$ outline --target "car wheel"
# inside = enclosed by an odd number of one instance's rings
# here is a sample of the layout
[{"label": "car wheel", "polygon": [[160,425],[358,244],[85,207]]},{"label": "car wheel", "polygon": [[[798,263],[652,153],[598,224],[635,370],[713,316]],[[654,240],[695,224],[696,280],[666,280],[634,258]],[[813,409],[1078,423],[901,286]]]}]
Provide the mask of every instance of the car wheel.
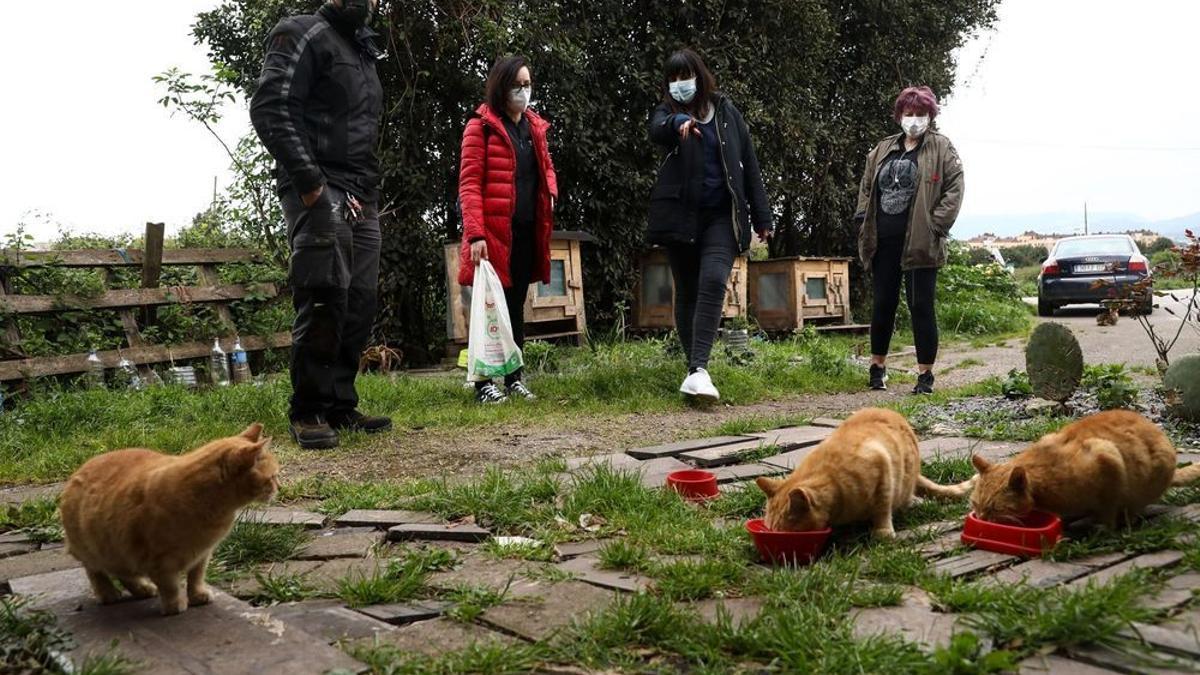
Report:
[{"label": "car wheel", "polygon": [[1045,300],[1039,296],[1038,301],[1038,316],[1043,317],[1053,317],[1056,308],[1053,304]]},{"label": "car wheel", "polygon": [[1136,313],[1140,315],[1151,315],[1154,309],[1153,300],[1149,300],[1139,304],[1136,309]]}]

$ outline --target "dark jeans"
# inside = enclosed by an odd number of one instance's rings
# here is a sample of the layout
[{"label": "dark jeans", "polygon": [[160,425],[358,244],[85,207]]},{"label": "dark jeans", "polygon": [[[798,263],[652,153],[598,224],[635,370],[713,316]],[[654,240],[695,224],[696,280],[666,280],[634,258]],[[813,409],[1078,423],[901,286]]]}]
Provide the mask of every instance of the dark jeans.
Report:
[{"label": "dark jeans", "polygon": [[935,307],[937,268],[926,268],[903,271],[900,265],[905,243],[903,237],[890,237],[878,240],[878,249],[872,261],[874,301],[870,333],[872,354],[880,357],[888,354],[895,326],[896,314],[899,304],[900,287],[903,279],[906,300],[912,320],[917,359],[919,364],[933,364],[937,357],[939,337]]},{"label": "dark jeans", "polygon": [[373,204],[364,205],[362,217],[351,223],[345,208],[346,192],[328,184],[312,208],[305,208],[295,192],[286,192],[281,198],[291,249],[290,274],[296,315],[293,327],[290,373],[293,390],[289,414],[292,419],[316,415],[335,416],[354,410],[359,402],[355,384],[360,357],[368,342],[376,313],[381,239],[377,207]]},{"label": "dark jeans", "polygon": [[706,209],[701,212],[696,244],[667,247],[675,288],[675,325],[688,361],[689,372],[706,367],[721,322],[728,281],[738,249],[733,230],[731,211],[728,207]]},{"label": "dark jeans", "polygon": [[[525,342],[524,317],[524,307],[531,281],[535,251],[534,226],[530,225],[513,227],[512,247],[510,251],[510,275],[511,285],[505,289],[505,297],[514,340],[518,347],[523,349]],[[522,379],[523,368],[505,377],[506,386]],[[486,385],[488,381],[475,382],[477,390]]]}]

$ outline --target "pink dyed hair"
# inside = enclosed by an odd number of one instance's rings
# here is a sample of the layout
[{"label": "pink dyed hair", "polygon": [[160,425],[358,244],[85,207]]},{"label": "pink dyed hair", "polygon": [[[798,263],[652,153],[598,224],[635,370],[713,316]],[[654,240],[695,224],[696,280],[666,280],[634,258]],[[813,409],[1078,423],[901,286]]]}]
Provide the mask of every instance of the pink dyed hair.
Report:
[{"label": "pink dyed hair", "polygon": [[931,121],[938,115],[939,108],[936,96],[928,86],[916,86],[906,88],[898,95],[894,107],[894,120],[899,122],[905,109],[913,109],[929,116]]}]

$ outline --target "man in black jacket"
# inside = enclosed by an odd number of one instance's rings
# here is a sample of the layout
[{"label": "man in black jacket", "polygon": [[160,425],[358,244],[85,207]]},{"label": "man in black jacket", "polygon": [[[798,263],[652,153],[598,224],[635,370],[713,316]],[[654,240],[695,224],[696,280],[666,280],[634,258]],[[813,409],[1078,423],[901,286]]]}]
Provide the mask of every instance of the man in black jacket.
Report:
[{"label": "man in black jacket", "polygon": [[249,110],[256,132],[276,161],[277,184],[291,248],[290,273],[296,312],[291,359],[292,398],[289,412],[292,436],[302,448],[330,448],[338,445],[338,430],[382,431],[391,427],[390,418],[365,416],[357,410],[358,397],[354,386],[360,355],[367,344],[376,311],[380,244],[378,213],[379,165],[375,151],[382,105],[382,90],[374,62],[383,57],[367,24],[378,0],[330,0],[314,14],[289,17],[279,22],[267,40],[264,67]]}]

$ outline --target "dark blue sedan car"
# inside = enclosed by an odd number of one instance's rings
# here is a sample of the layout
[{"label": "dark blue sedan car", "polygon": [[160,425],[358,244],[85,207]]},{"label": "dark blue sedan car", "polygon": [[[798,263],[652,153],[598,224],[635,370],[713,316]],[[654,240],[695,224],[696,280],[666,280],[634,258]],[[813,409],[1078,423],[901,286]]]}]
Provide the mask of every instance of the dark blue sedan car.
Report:
[{"label": "dark blue sedan car", "polygon": [[[1064,305],[1082,303],[1098,303],[1119,297],[1120,289],[1135,285],[1151,275],[1149,261],[1141,253],[1134,239],[1127,235],[1092,235],[1066,238],[1058,241],[1051,250],[1049,258],[1043,263],[1038,281],[1038,316],[1052,316],[1056,310]],[[1151,286],[1147,285],[1133,300],[1136,304],[1134,311],[1144,314],[1153,312],[1153,294]]]}]

